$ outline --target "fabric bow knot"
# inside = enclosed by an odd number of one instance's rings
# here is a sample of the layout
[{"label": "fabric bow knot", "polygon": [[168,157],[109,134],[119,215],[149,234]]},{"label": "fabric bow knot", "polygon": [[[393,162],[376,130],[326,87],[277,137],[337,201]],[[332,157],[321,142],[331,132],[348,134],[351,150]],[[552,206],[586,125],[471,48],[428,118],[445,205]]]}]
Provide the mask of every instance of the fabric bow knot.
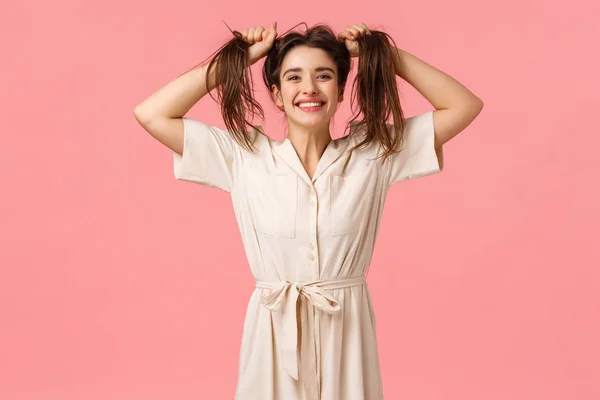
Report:
[{"label": "fabric bow knot", "polygon": [[[298,380],[298,355],[299,351],[298,346],[298,332],[297,301],[301,294],[304,297],[315,307],[329,314],[334,314],[340,310],[340,306],[337,300],[323,289],[317,286],[319,282],[304,283],[284,281],[275,288],[270,288],[269,292],[261,298],[261,302],[268,309],[280,313],[283,331],[282,359],[283,363],[283,367],[294,379]],[[302,337],[306,340],[309,333],[304,329],[301,330],[306,333]]]},{"label": "fabric bow knot", "polygon": [[[339,303],[326,289],[338,289],[365,284],[365,275],[356,277],[328,280],[320,280],[306,283],[283,281],[257,281],[256,287],[269,290],[261,295],[261,302],[264,307],[271,311],[276,335],[280,334],[282,368],[295,380],[299,380],[299,369],[301,368],[303,385],[308,399],[321,399],[320,386],[320,317],[319,310],[332,315],[340,311],[341,307]],[[300,298],[301,307],[296,307]],[[300,332],[300,342],[298,337]]]}]

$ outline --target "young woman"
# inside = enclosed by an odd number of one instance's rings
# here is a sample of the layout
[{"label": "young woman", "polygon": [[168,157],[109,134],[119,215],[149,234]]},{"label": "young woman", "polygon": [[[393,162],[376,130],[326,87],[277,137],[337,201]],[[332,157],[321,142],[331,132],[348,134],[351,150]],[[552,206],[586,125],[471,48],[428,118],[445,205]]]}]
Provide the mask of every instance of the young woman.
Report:
[{"label": "young woman", "polygon": [[[370,29],[364,24],[351,25],[336,37],[329,27],[318,24],[302,34],[295,31],[277,38],[276,23],[267,29],[259,27],[233,33],[235,38],[222,47],[214,59],[185,73],[158,90],[136,108],[135,116],[146,131],[173,151],[175,178],[229,191],[256,287],[249,301],[240,353],[236,400],[377,400],[383,398],[376,341],[376,326],[369,291],[365,282],[388,188],[396,183],[442,171],[442,145],[466,128],[482,110],[483,102],[453,78],[393,45],[393,40],[385,33]],[[287,136],[282,142],[269,138],[262,129],[246,119],[247,114],[264,116],[260,105],[253,98],[249,67],[266,56],[262,76],[275,104],[287,120]],[[358,58],[358,72],[353,88],[363,120],[351,119],[346,135],[333,141],[330,135],[330,122],[342,100],[352,58]],[[227,130],[184,117],[190,107],[216,87]],[[404,79],[428,99],[435,109],[407,119],[403,116],[396,85],[396,75]],[[394,123],[386,123],[391,113]]]}]

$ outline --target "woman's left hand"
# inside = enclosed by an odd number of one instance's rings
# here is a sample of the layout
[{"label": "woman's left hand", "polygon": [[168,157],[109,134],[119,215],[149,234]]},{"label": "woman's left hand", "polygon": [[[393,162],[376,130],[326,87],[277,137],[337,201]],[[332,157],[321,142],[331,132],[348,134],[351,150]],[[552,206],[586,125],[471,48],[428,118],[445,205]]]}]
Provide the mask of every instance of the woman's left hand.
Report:
[{"label": "woman's left hand", "polygon": [[350,57],[358,57],[359,53],[359,46],[356,39],[365,35],[370,35],[371,33],[366,24],[362,23],[349,26],[345,31],[338,34],[338,41],[344,41],[347,48],[350,53]]}]

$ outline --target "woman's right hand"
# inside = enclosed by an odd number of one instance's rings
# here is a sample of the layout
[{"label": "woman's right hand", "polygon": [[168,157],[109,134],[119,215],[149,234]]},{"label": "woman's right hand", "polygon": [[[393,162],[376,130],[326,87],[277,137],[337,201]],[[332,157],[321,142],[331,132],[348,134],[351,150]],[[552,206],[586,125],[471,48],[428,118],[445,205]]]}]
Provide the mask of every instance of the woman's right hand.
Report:
[{"label": "woman's right hand", "polygon": [[273,25],[266,30],[262,27],[254,27],[249,29],[245,29],[242,33],[243,40],[251,44],[248,50],[248,56],[250,65],[254,64],[266,55],[273,45],[277,34],[276,27],[278,23],[274,22]]}]

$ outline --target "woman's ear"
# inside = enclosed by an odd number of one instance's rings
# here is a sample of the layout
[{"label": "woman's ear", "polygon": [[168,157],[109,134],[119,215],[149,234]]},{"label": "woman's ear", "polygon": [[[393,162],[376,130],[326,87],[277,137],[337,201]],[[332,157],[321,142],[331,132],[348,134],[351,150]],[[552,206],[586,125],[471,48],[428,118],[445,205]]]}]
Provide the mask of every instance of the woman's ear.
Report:
[{"label": "woman's ear", "polygon": [[280,90],[275,86],[277,85],[272,85],[272,94],[274,102],[275,102],[277,107],[282,111],[284,110],[283,101],[282,99]]}]

